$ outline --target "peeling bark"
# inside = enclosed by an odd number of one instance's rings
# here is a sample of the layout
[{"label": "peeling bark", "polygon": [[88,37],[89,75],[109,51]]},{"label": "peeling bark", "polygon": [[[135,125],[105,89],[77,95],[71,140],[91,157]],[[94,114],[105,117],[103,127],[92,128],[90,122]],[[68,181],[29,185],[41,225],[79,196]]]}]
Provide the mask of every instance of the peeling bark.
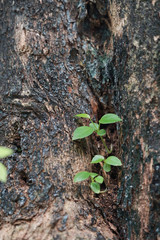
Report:
[{"label": "peeling bark", "polygon": [[[92,1],[48,0],[20,1],[2,0],[0,4],[0,37],[0,66],[1,82],[0,113],[1,135],[0,144],[11,147],[15,150],[15,154],[4,161],[8,169],[8,180],[6,185],[0,184],[0,239],[46,239],[94,239],[98,240],[109,239],[158,239],[159,230],[158,203],[159,199],[158,180],[159,167],[158,104],[159,91],[157,58],[159,34],[158,23],[158,1],[142,1],[118,0],[110,1],[100,0]],[[72,117],[76,114],[84,112],[91,114],[96,120],[107,112],[116,112],[123,120],[123,126],[107,126],[107,144],[114,144],[114,153],[122,159],[123,163],[122,171],[114,167],[108,179],[110,191],[97,197],[90,190],[87,183],[81,184],[73,184],[73,176],[80,170],[91,170],[90,161],[93,154],[103,153],[102,147],[99,143],[99,139],[95,137],[76,143],[72,143],[71,136],[75,126],[83,124]],[[101,171],[97,168],[92,170]],[[117,196],[117,185],[119,187]]]}]

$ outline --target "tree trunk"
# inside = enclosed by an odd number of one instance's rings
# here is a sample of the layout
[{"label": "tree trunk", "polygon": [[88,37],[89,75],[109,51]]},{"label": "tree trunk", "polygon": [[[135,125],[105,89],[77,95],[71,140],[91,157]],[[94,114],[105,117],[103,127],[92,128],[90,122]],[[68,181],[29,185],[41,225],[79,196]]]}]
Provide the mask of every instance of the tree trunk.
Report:
[{"label": "tree trunk", "polygon": [[[118,201],[119,207],[118,212],[118,216],[121,220],[124,239],[159,239],[160,235],[159,223],[160,221],[159,215],[160,211],[159,199],[160,195],[159,181],[160,165],[160,156],[159,145],[160,141],[159,132],[160,128],[158,117],[159,113],[158,103],[160,94],[159,93],[159,73],[160,65],[158,65],[158,44],[160,33],[158,11],[159,4],[158,1],[130,1],[124,0],[119,3],[120,10],[118,15],[114,12],[115,20],[117,17],[118,27],[113,25],[114,39],[114,63],[117,75],[117,86],[115,86],[115,103],[117,110],[123,118],[121,145],[123,164],[123,169],[121,179],[121,186],[118,192]],[[118,3],[116,3],[117,8],[118,10]]]},{"label": "tree trunk", "polygon": [[[14,155],[3,161],[8,170],[8,180],[6,184],[0,183],[0,205],[1,217],[0,240],[29,239],[43,240],[58,239],[66,240],[91,239],[101,240],[106,239],[158,239],[159,229],[158,209],[159,191],[158,175],[159,171],[158,112],[158,67],[157,60],[159,35],[158,22],[158,1],[102,0],[75,1],[71,0],[45,0],[21,1],[1,0],[0,11],[0,34],[1,38],[0,53],[1,92],[0,103],[1,145],[12,147],[15,151]],[[73,177],[78,171],[89,170],[100,171],[99,167],[91,169],[90,162],[93,155],[104,151],[96,136],[73,143],[71,137],[74,129],[83,123],[75,120],[74,114],[88,112],[96,121],[104,114],[108,112],[117,113],[123,120],[123,124],[106,127],[107,133],[106,144],[113,144],[114,148],[113,153],[121,158],[123,163],[123,169],[113,168],[108,178],[108,192],[100,195],[92,194],[87,182],[80,184],[73,184]]]}]

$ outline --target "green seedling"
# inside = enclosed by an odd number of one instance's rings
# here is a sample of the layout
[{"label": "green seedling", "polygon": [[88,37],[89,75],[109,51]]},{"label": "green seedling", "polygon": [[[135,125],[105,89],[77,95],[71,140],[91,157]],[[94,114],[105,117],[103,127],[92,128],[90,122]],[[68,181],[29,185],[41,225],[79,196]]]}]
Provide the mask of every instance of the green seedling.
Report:
[{"label": "green seedling", "polygon": [[[0,146],[0,159],[7,157],[11,155],[12,155],[13,151],[12,149],[6,147]],[[7,180],[7,170],[5,166],[1,163],[0,164],[0,181],[5,183]]]},{"label": "green seedling", "polygon": [[90,186],[93,191],[98,194],[99,192],[100,194],[100,184],[102,184],[104,180],[105,179],[101,176],[100,176],[96,173],[84,171],[77,173],[74,178],[74,182],[79,182],[87,179],[90,178],[91,180]]},{"label": "green seedling", "polygon": [[[111,124],[122,121],[117,115],[109,113],[102,116],[98,123],[94,123],[91,118],[90,115],[83,113],[85,114],[77,114],[76,117],[82,118],[86,118],[90,120],[89,126],[82,126],[75,129],[72,140],[75,140],[82,139],[89,136],[94,133],[96,133],[100,138],[105,148],[107,156],[108,155],[110,155],[112,151],[112,147],[110,150],[107,146],[103,137],[104,136],[106,135],[106,131],[105,129],[101,129],[101,124]],[[90,186],[93,192],[97,194],[105,192],[106,191],[100,191],[100,184],[102,184],[104,180],[104,178],[96,173],[95,173],[84,171],[77,173],[74,178],[74,182],[79,182],[88,179],[91,181]],[[95,155],[92,159],[91,164],[98,164],[98,162],[105,172],[110,172],[111,170],[111,166],[121,166],[122,164],[120,160],[117,157],[113,156],[108,156],[106,159],[104,156],[100,155]]]}]

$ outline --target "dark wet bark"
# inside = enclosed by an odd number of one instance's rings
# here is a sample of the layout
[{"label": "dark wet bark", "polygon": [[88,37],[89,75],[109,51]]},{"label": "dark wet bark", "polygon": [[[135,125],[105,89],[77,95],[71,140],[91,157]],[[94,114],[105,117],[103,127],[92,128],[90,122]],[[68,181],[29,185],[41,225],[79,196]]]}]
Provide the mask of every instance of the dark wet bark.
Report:
[{"label": "dark wet bark", "polygon": [[[92,1],[47,0],[21,1],[7,1],[3,0],[0,7],[0,74],[1,80],[0,115],[1,133],[0,144],[11,147],[15,150],[15,154],[5,161],[8,169],[8,180],[6,185],[0,184],[1,239],[120,239],[158,239],[159,228],[158,209],[159,194],[158,175],[159,171],[158,146],[158,69],[157,60],[159,35],[158,22],[158,1],[142,1],[116,0],[111,2],[102,0]],[[110,175],[108,192],[98,197],[93,195],[86,184],[73,184],[72,179],[77,171],[91,169],[89,163],[93,154],[102,150],[93,148],[93,144],[99,146],[98,139],[94,138],[73,144],[71,137],[74,128],[82,122],[75,122],[74,115],[85,111],[98,119],[106,112],[114,112],[123,118],[123,126],[110,126],[107,130],[108,144],[113,143],[114,147],[114,153],[122,159],[123,163],[122,171],[113,168]]]},{"label": "dark wet bark", "polygon": [[158,1],[118,1],[121,7],[120,14],[121,21],[124,21],[123,32],[121,35],[114,39],[114,60],[118,81],[118,94],[115,94],[115,105],[123,117],[122,134],[122,158],[124,162],[121,181],[121,186],[118,195],[118,202],[121,206],[118,210],[119,217],[125,225],[125,233],[124,235],[126,239],[157,239],[160,233],[159,224],[160,220],[158,214],[160,212],[159,199],[160,195],[159,188],[160,157],[159,146],[160,139],[159,132],[159,108],[158,104],[160,95],[159,74],[160,66],[158,62],[159,35],[160,33],[158,11],[159,5]]}]

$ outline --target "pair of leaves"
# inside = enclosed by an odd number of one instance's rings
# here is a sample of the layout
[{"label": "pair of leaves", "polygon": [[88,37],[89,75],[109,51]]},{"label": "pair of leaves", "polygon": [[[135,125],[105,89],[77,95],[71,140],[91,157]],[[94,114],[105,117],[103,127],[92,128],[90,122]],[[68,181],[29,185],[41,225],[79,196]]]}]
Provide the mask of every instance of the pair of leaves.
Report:
[{"label": "pair of leaves", "polygon": [[[11,155],[13,152],[14,151],[10,149],[2,146],[0,146],[0,159],[4,158]],[[0,164],[0,181],[2,182],[6,182],[7,180],[7,170],[5,166],[1,163]]]},{"label": "pair of leaves", "polygon": [[98,176],[98,174],[96,173],[89,172],[85,171],[84,171],[77,173],[74,178],[74,182],[78,182],[83,181],[89,178],[90,177],[96,181],[97,182],[101,184],[102,182],[103,184],[103,178],[102,176]]},{"label": "pair of leaves", "polygon": [[89,126],[83,126],[76,128],[73,134],[73,136],[72,140],[75,140],[84,138],[89,136],[94,132],[96,131],[97,133],[97,135],[102,136],[104,136],[106,133],[107,132],[103,129],[98,130],[99,126],[97,123],[90,123]]},{"label": "pair of leaves", "polygon": [[106,133],[105,129],[99,129],[99,124],[95,123],[91,123],[88,125],[94,129],[95,132],[96,130],[97,135],[100,136],[104,136]]},{"label": "pair of leaves", "polygon": [[91,163],[93,164],[98,163],[104,161],[105,164],[116,166],[121,166],[122,164],[120,160],[116,157],[114,156],[110,156],[106,159],[103,159],[105,158],[101,155],[95,155],[92,160]]},{"label": "pair of leaves", "polygon": [[74,182],[78,182],[88,179],[90,176],[92,180],[92,181],[90,185],[91,188],[93,192],[97,193],[98,195],[100,192],[100,184],[102,184],[104,179],[103,178],[102,176],[98,176],[98,175],[99,174],[95,173],[90,172],[92,173],[85,171],[81,172],[80,172],[76,174],[74,178]]},{"label": "pair of leaves", "polygon": [[[72,140],[75,140],[84,138],[90,136],[95,130],[99,136],[103,136],[107,133],[106,132],[104,129],[100,129],[99,131],[99,125],[96,123],[90,123],[90,125],[88,126],[83,126],[76,128],[76,130],[74,131]],[[117,115],[113,114],[105,114],[99,121],[100,124],[108,124],[117,122],[122,121]],[[84,118],[91,119],[89,115],[87,114],[77,114],[76,117],[80,117]]]},{"label": "pair of leaves", "polygon": [[[99,123],[104,124],[109,124],[117,122],[122,121],[116,114],[114,114],[108,113],[110,114],[105,114],[104,117],[103,115],[99,121]],[[77,114],[76,117],[79,117],[86,118],[90,119],[90,116],[87,114]]]}]

